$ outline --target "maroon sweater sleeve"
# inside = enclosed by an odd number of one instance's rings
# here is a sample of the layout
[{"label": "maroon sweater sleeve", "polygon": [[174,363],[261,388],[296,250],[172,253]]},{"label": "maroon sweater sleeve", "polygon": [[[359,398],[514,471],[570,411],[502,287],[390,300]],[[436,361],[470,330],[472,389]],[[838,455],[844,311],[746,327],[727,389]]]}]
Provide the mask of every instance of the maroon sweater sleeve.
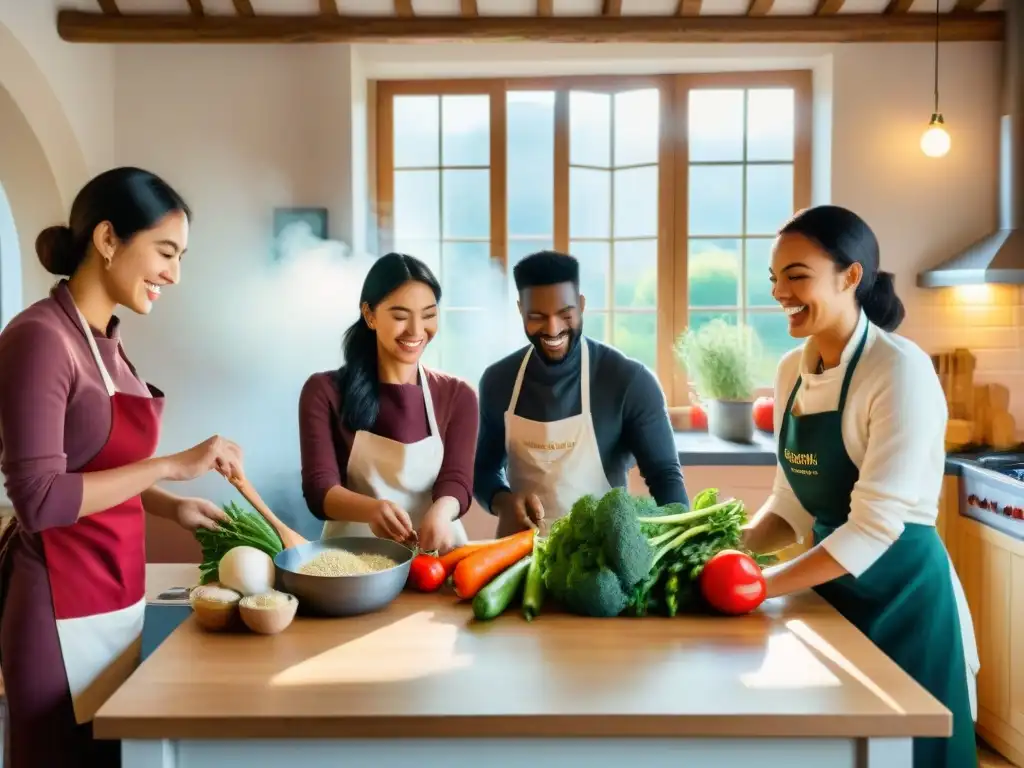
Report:
[{"label": "maroon sweater sleeve", "polygon": [[83,476],[79,473],[67,473],[68,458],[65,452],[65,415],[72,388],[74,363],[65,346],[65,340],[59,331],[38,320],[15,320],[0,336],[0,442],[6,491],[16,511],[20,524],[29,532],[70,525],[77,521],[83,494]]},{"label": "maroon sweater sleeve", "polygon": [[338,455],[338,446],[336,440],[340,397],[328,374],[318,373],[310,377],[302,388],[299,401],[299,427],[301,472],[303,496],[310,511],[317,519],[326,520],[324,500],[328,491],[334,487],[345,483],[344,469],[347,465],[347,448],[343,457]]},{"label": "maroon sweater sleeve", "polygon": [[476,394],[468,384],[454,377],[446,377],[437,379],[439,386],[431,388],[436,400],[441,400],[444,406],[437,409],[438,426],[444,446],[444,455],[441,469],[433,487],[433,500],[448,496],[458,499],[460,507],[460,517],[468,511],[472,500],[473,473],[479,418]]}]

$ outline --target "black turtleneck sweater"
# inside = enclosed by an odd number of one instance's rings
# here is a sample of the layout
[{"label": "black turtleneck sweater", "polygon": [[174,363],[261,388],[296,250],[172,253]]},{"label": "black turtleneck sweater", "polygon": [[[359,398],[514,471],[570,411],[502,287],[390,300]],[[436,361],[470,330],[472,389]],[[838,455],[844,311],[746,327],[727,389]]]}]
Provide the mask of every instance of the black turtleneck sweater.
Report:
[{"label": "black turtleneck sweater", "polygon": [[[611,487],[625,487],[629,470],[635,461],[653,497],[659,505],[675,502],[688,502],[663,392],[656,377],[641,363],[602,343],[583,337],[582,342],[589,344],[590,368],[591,412],[605,474]],[[486,510],[496,492],[509,490],[506,468],[504,414],[509,406],[517,372],[528,348],[524,347],[487,368],[481,379],[478,392],[481,414],[475,464],[474,495]],[[568,357],[559,364],[551,365],[535,350],[528,363],[515,413],[522,418],[543,422],[558,421],[581,413],[580,382],[581,344],[577,344]]]}]

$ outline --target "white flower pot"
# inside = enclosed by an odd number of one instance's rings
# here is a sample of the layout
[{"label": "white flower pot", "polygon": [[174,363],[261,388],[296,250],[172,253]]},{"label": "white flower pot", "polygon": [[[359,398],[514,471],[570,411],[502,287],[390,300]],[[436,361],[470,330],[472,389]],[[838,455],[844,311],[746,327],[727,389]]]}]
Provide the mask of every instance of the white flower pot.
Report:
[{"label": "white flower pot", "polygon": [[709,400],[707,406],[708,431],[711,435],[727,441],[739,443],[752,443],[754,434],[754,426],[752,412],[753,403],[749,401],[731,401]]}]

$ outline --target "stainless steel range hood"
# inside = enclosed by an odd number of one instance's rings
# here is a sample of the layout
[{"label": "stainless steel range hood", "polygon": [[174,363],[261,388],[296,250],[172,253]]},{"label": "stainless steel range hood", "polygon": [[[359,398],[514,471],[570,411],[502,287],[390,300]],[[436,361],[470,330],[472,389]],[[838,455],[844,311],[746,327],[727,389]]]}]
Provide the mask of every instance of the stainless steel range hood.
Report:
[{"label": "stainless steel range hood", "polygon": [[963,251],[935,267],[919,274],[917,280],[918,286],[929,288],[990,283],[1024,284],[1024,233],[1020,230],[1024,215],[1024,119],[1024,57],[1021,52],[1024,41],[1024,1],[1008,0],[1004,5],[1003,99],[1000,138],[999,230],[970,245]]}]

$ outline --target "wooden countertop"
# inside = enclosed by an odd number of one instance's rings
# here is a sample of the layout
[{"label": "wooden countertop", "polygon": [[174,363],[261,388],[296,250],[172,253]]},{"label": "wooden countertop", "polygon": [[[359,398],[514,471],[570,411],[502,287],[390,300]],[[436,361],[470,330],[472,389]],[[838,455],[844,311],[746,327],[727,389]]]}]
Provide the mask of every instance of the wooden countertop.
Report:
[{"label": "wooden countertop", "polygon": [[[949,712],[814,593],[768,602],[754,615],[739,618],[591,619],[548,613],[528,625],[517,610],[489,624],[475,624],[469,608],[449,596],[405,593],[384,612],[345,619],[298,619],[280,636],[206,633],[189,617],[153,654],[97,714],[95,727],[98,738],[172,739],[460,737],[613,736],[815,737],[946,736],[952,723]],[[194,580],[195,567],[150,566],[154,591]]]}]

